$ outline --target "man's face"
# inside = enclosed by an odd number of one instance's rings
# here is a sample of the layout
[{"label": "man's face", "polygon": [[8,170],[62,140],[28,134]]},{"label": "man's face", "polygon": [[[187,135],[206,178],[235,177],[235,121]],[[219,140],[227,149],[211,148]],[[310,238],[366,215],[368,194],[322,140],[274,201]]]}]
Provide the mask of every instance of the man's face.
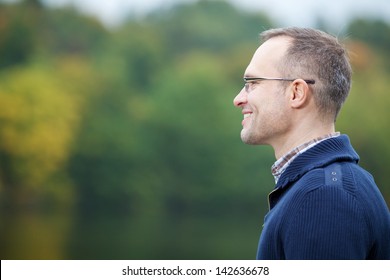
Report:
[{"label": "man's face", "polygon": [[[286,85],[284,81],[260,81],[249,84],[241,90],[234,100],[234,105],[242,110],[244,118],[242,124],[241,138],[244,143],[251,144],[267,144],[271,145],[276,141],[282,141],[288,132],[290,125],[288,101]],[[245,72],[244,77],[255,77],[282,78],[277,70],[277,64],[282,58],[289,44],[289,38],[285,37],[275,37],[265,42],[258,48],[253,57]]]}]

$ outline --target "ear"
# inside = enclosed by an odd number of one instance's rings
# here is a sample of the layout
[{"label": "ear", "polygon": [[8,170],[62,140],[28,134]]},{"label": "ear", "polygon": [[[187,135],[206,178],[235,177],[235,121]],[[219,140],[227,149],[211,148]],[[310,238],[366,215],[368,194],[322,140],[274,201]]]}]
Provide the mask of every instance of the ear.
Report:
[{"label": "ear", "polygon": [[292,108],[297,109],[305,107],[309,102],[311,95],[311,91],[310,93],[309,87],[305,81],[301,79],[297,79],[295,80],[294,80],[291,86],[290,99],[289,101]]}]

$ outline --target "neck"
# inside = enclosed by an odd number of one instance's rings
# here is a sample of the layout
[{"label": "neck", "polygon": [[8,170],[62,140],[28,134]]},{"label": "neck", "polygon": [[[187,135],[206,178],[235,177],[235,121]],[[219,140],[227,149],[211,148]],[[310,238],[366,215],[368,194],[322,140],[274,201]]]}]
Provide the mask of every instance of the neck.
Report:
[{"label": "neck", "polygon": [[335,128],[334,123],[327,125],[322,124],[320,125],[301,125],[297,128],[292,130],[284,137],[278,141],[271,145],[274,149],[276,159],[278,159],[296,147],[316,138],[321,137],[325,135],[330,134],[335,132]]}]

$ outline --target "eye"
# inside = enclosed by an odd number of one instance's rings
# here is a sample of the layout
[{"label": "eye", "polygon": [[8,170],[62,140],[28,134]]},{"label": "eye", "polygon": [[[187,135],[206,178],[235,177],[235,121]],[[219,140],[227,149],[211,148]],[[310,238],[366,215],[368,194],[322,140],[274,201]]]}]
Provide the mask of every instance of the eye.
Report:
[{"label": "eye", "polygon": [[244,86],[245,87],[245,91],[248,93],[252,91],[253,90],[256,83],[257,82],[252,82],[252,81],[250,82],[246,82]]},{"label": "eye", "polygon": [[245,91],[248,93],[250,90],[250,86],[248,82],[247,81],[244,85]]}]

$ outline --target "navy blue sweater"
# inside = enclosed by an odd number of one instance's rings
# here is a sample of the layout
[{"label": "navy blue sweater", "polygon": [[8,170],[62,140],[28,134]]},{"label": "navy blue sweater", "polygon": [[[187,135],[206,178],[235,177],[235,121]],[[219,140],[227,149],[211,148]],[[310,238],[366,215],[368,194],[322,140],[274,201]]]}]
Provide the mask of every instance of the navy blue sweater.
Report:
[{"label": "navy blue sweater", "polygon": [[338,137],[325,140],[297,157],[287,168],[280,178],[274,190],[269,196],[270,211],[265,217],[257,254],[257,259],[390,259],[390,214],[387,206],[371,175],[358,165],[359,157],[350,144],[349,139],[345,134]]}]

